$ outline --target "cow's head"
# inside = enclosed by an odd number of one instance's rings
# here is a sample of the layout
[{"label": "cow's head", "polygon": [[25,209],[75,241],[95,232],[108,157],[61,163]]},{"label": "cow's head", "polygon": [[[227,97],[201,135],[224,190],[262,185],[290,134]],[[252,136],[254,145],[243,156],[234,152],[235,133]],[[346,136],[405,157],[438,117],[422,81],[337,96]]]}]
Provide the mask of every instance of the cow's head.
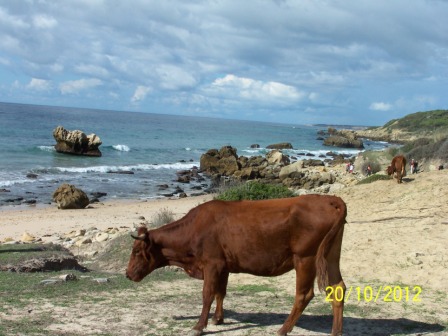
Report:
[{"label": "cow's head", "polygon": [[127,278],[137,282],[141,281],[144,277],[153,271],[156,267],[156,258],[153,249],[154,244],[146,227],[140,227],[138,230],[138,236],[130,235],[135,239],[130,258],[127,268],[126,273]]},{"label": "cow's head", "polygon": [[392,166],[388,166],[386,170],[386,171],[388,175],[392,175],[394,172],[393,168]]}]

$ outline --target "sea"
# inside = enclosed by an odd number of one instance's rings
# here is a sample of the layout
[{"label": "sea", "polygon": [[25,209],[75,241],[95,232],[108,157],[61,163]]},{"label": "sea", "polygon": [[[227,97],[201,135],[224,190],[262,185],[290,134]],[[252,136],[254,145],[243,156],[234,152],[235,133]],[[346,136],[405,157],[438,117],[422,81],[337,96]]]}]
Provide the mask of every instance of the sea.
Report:
[{"label": "sea", "polygon": [[[63,183],[72,184],[86,192],[89,196],[95,193],[106,194],[100,200],[149,199],[162,198],[179,187],[189,196],[207,188],[210,180],[185,184],[177,183],[177,172],[199,166],[200,156],[210,149],[229,145],[237,149],[237,155],[250,156],[264,155],[268,152],[267,145],[282,142],[290,142],[294,149],[284,152],[298,159],[313,158],[324,160],[329,152],[351,155],[356,155],[359,150],[323,146],[322,140],[318,140],[317,131],[328,129],[327,125],[299,125],[160,114],[20,104],[12,103],[0,103],[0,208],[26,204],[50,204],[53,192]],[[101,157],[77,156],[57,153],[54,148],[53,130],[59,125],[69,130],[80,130],[87,134],[95,133],[101,140]],[[365,148],[371,150],[383,150],[388,143],[365,140]],[[258,144],[260,148],[250,148],[254,144]],[[160,185],[169,185],[163,190]]]}]

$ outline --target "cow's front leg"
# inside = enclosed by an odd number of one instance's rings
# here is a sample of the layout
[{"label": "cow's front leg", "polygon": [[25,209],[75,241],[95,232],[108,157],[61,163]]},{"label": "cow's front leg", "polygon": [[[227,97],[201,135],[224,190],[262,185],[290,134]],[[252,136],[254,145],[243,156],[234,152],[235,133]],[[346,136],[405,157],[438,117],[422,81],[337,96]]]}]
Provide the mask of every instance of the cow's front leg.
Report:
[{"label": "cow's front leg", "polygon": [[198,322],[188,335],[191,336],[197,336],[201,335],[203,330],[207,327],[208,320],[208,316],[210,311],[211,305],[214,299],[219,283],[219,273],[214,269],[212,270],[204,270],[204,280],[202,296],[203,302],[203,306],[201,314]]},{"label": "cow's front leg", "polygon": [[227,283],[228,285],[229,271],[225,271],[220,275],[218,283],[217,292],[215,296],[216,302],[216,307],[214,315],[212,318],[212,324],[217,325],[224,323],[224,315],[223,302],[226,295]]}]

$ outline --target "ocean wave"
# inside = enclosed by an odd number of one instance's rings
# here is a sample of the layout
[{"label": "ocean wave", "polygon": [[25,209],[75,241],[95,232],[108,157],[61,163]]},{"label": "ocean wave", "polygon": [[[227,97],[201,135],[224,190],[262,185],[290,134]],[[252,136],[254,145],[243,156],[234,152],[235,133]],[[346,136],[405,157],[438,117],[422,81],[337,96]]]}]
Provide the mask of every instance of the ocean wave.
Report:
[{"label": "ocean wave", "polygon": [[114,172],[137,171],[157,170],[164,169],[170,169],[175,170],[190,169],[200,164],[196,162],[183,163],[179,162],[180,163],[162,164],[140,164],[134,165],[112,166],[107,165],[105,166],[74,167],[55,167],[54,169],[57,171],[67,173],[105,173]]},{"label": "ocean wave", "polygon": [[37,148],[43,151],[50,152],[55,152],[55,150],[54,146],[37,146]]},{"label": "ocean wave", "polygon": [[118,145],[113,145],[112,148],[118,151],[128,152],[130,151],[130,147],[126,146],[128,145],[116,144]]},{"label": "ocean wave", "polygon": [[29,179],[18,179],[16,180],[0,180],[0,187],[10,187],[19,184],[31,183],[35,182],[35,180]]}]

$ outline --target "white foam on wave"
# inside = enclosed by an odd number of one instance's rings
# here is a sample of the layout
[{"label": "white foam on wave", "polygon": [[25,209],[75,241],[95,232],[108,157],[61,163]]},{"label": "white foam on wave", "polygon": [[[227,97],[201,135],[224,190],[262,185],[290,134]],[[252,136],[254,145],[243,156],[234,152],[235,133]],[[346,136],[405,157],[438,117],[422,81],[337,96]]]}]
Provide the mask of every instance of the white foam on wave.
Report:
[{"label": "white foam on wave", "polygon": [[125,166],[100,166],[78,167],[56,167],[55,169],[60,172],[73,173],[107,173],[112,171],[116,172],[125,171],[140,171],[166,169],[180,170],[185,169],[190,169],[200,164],[197,162],[192,162],[186,163],[178,162],[180,163],[162,164],[141,164]]},{"label": "white foam on wave", "polygon": [[36,181],[32,179],[18,179],[16,180],[4,180],[0,181],[0,187],[9,187],[18,184],[32,183]]},{"label": "white foam on wave", "polygon": [[112,148],[118,151],[128,152],[130,151],[130,147],[126,146],[128,145],[116,144],[118,145],[113,145]]},{"label": "white foam on wave", "polygon": [[56,151],[55,150],[54,146],[37,146],[37,148],[43,151],[52,152]]}]

